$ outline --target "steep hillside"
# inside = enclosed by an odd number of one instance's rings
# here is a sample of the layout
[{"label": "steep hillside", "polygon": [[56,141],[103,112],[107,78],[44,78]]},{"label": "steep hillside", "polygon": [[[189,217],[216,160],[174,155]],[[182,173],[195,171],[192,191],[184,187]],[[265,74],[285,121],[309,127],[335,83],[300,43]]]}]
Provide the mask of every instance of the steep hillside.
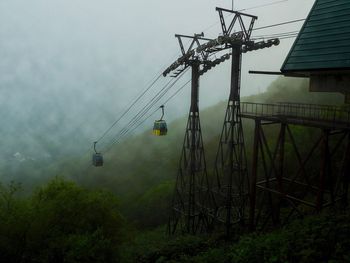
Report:
[{"label": "steep hillside", "polygon": [[[169,134],[164,137],[156,137],[151,134],[152,120],[149,121],[150,129],[139,135],[131,137],[123,142],[114,146],[111,151],[105,154],[105,165],[101,168],[93,168],[90,163],[90,155],[74,162],[68,162],[64,165],[62,173],[77,180],[85,186],[101,187],[111,190],[121,198],[123,211],[126,215],[144,225],[153,226],[166,222],[168,207],[172,192],[173,184],[176,177],[187,117],[183,117],[169,124]],[[304,80],[281,78],[272,83],[265,93],[241,99],[245,101],[264,102],[273,102],[288,101],[310,103],[342,104],[343,96],[335,94],[308,93],[308,83]],[[226,102],[221,102],[216,105],[200,111],[200,113],[208,174],[212,173],[218,142],[226,107]],[[251,155],[253,123],[245,119],[244,124],[248,161]],[[161,211],[155,216],[153,211]],[[306,131],[302,136],[308,136]],[[140,217],[145,221],[140,222]]]}]

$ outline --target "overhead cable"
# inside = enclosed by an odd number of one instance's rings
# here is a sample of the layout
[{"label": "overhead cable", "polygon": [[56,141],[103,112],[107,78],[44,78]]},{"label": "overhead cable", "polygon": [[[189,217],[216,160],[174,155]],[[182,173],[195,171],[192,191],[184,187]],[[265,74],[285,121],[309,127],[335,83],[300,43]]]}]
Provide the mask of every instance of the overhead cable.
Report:
[{"label": "overhead cable", "polygon": [[171,89],[184,74],[189,69],[186,69],[180,76],[173,81],[168,82],[141,110],[133,117],[123,129],[119,131],[117,135],[110,144],[104,152],[108,152],[112,146],[116,144],[129,133],[132,128],[133,127],[148,113],[159,100],[163,98],[166,93]]},{"label": "overhead cable", "polygon": [[126,115],[139,100],[149,91],[162,76],[162,74],[160,74],[160,75],[156,77],[154,81],[141,93],[121,115],[110,127],[106,130],[96,142],[98,142],[103,139],[120,120]]}]

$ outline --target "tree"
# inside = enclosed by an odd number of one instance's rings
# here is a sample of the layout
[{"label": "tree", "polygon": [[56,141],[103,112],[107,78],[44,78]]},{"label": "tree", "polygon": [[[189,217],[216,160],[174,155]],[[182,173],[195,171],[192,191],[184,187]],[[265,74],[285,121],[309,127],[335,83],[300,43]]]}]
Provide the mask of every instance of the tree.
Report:
[{"label": "tree", "polygon": [[[13,246],[2,247],[1,251],[0,262],[66,262],[70,263],[81,262],[117,262],[119,255],[119,248],[126,236],[125,223],[118,211],[118,203],[114,195],[105,191],[93,191],[82,188],[73,183],[60,178],[56,178],[43,187],[39,188],[28,201],[27,205],[17,208],[22,211],[12,215],[4,213],[0,214],[5,217],[8,223],[7,228],[17,230],[11,235],[7,234],[7,239]],[[0,228],[0,237],[5,233],[5,229]],[[18,236],[22,242],[17,242]]]}]

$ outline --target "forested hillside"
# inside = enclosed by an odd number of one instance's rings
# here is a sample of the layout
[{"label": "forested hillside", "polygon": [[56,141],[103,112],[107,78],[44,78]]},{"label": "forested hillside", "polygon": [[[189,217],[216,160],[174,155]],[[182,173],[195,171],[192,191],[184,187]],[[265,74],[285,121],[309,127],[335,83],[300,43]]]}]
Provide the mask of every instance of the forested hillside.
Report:
[{"label": "forested hillside", "polygon": [[[164,227],[168,218],[169,204],[173,191],[182,144],[186,115],[184,117],[170,123],[168,136],[156,137],[151,135],[152,119],[149,123],[150,129],[129,138],[113,147],[105,156],[105,165],[100,168],[92,167],[90,159],[92,151],[83,155],[67,151],[58,162],[28,160],[20,155],[0,164],[0,172],[3,179],[9,173],[16,182],[9,185],[4,179],[0,189],[0,217],[2,223],[0,229],[0,261],[5,262],[120,262],[200,262],[319,262],[332,259],[342,263],[350,259],[345,249],[349,244],[347,237],[349,213],[333,217],[326,214],[293,223],[289,226],[266,235],[251,234],[229,242],[223,240],[218,232],[210,237],[180,237],[168,240]],[[263,93],[242,99],[243,101],[262,102],[280,102],[285,101],[342,105],[343,99],[342,95],[309,93],[307,81],[295,79],[278,79]],[[226,105],[224,101],[200,112],[208,171],[211,175]],[[253,125],[250,121],[244,120],[244,127],[248,160],[250,164]],[[298,128],[299,141],[307,143],[313,135],[311,131]],[[327,247],[327,240],[332,240],[332,246]]]},{"label": "forested hillside", "polygon": [[[167,209],[172,191],[174,181],[176,177],[187,117],[187,116],[170,123],[168,135],[164,137],[154,137],[151,133],[152,122],[148,121],[151,128],[140,135],[129,138],[123,143],[115,145],[112,150],[105,155],[105,164],[102,169],[90,167],[90,156],[71,163],[67,162],[63,174],[71,178],[75,178],[81,183],[86,186],[102,187],[111,190],[119,196],[124,212],[136,221],[144,220],[148,222],[139,222],[145,226],[155,226],[162,222],[166,222],[167,216]],[[279,102],[288,101],[306,103],[343,104],[343,95],[331,94],[308,93],[308,81],[296,79],[278,79],[263,93],[242,99],[242,101],[259,102]],[[208,173],[212,172],[226,107],[226,102],[222,102],[201,111],[200,115]],[[245,119],[244,124],[248,161],[250,161],[251,149],[253,141],[252,137],[254,122]],[[301,132],[304,139],[308,142],[313,131],[305,130],[305,135]],[[156,215],[153,211],[158,211]]]}]

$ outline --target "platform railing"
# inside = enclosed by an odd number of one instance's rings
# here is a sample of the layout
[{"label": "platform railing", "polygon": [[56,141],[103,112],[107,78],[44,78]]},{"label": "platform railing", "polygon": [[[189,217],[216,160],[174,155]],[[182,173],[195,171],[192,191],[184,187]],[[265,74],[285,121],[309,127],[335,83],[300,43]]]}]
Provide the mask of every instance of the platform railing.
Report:
[{"label": "platform railing", "polygon": [[282,116],[291,118],[304,119],[315,121],[324,121],[338,123],[350,123],[350,107],[342,107],[330,105],[309,104],[284,102],[278,103],[263,103],[241,102],[241,114],[245,115],[267,117],[282,117]]}]

